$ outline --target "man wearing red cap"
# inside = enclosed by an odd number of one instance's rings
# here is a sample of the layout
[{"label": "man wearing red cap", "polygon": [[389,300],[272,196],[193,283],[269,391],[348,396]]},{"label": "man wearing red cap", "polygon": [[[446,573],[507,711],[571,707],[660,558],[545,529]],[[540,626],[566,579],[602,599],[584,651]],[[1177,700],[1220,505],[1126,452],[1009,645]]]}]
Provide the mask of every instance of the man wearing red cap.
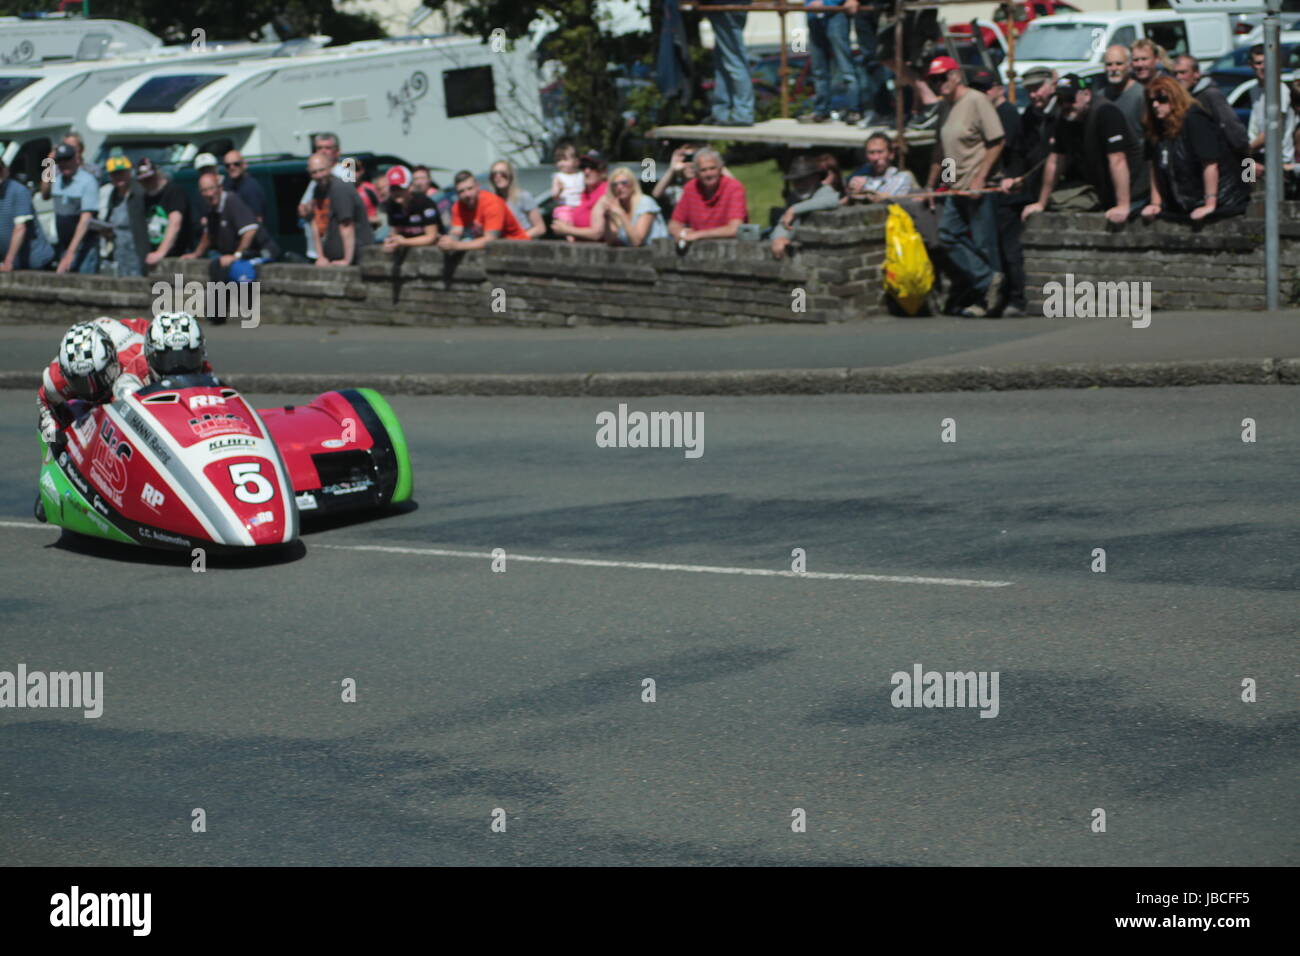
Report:
[{"label": "man wearing red cap", "polygon": [[976,299],[960,313],[971,318],[997,315],[1004,279],[1001,268],[994,193],[984,193],[991,170],[995,167],[1004,146],[1004,128],[990,99],[965,85],[959,64],[952,57],[942,56],[934,58],[926,74],[927,85],[941,98],[938,136],[927,184],[931,191],[941,183],[951,190],[967,194],[946,196],[939,226],[939,237],[963,283],[967,286],[966,295]]},{"label": "man wearing red cap", "polygon": [[400,248],[436,245],[440,220],[437,204],[426,195],[412,187],[414,179],[412,171],[403,165],[396,165],[388,170],[385,178],[388,186],[389,198],[385,205],[390,231],[383,243],[384,252],[391,253]]}]

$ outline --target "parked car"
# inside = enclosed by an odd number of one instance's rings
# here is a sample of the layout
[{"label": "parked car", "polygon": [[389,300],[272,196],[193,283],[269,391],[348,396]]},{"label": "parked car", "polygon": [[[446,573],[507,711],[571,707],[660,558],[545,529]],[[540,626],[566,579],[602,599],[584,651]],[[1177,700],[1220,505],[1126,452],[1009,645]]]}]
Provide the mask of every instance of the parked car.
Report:
[{"label": "parked car", "polygon": [[[998,6],[993,14],[992,19],[996,27],[980,24],[984,42],[991,50],[999,44],[999,32],[1004,38],[1014,32],[1017,37],[1023,33],[1031,21],[1036,18],[1072,12],[1080,12],[1078,7],[1060,0],[1030,0],[1030,2],[1019,2],[1014,5],[1013,16],[1009,21],[1005,7]],[[970,25],[963,23],[951,25],[948,30],[955,33],[970,33]]]},{"label": "parked car", "polygon": [[[1236,44],[1248,48],[1252,45],[1263,42],[1263,14],[1233,14],[1231,18]],[[1282,15],[1280,27],[1282,31],[1298,29],[1296,18],[1288,18],[1285,14],[1300,14],[1300,0],[1282,0],[1280,11]]]},{"label": "parked car", "polygon": [[[1227,98],[1229,104],[1234,110],[1244,125],[1248,125],[1250,113],[1250,100],[1252,91],[1260,85],[1254,77],[1237,86]],[[1283,83],[1288,84],[1300,77],[1300,69],[1294,64],[1283,69],[1281,77]]]}]

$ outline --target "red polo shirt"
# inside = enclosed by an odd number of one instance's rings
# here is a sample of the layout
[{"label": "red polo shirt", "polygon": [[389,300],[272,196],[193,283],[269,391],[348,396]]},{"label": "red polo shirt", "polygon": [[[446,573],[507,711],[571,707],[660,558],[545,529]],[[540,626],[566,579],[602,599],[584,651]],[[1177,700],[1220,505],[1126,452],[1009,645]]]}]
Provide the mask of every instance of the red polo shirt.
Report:
[{"label": "red polo shirt", "polygon": [[747,221],[747,202],[745,189],[742,182],[723,174],[713,195],[706,199],[700,191],[698,176],[686,182],[681,198],[674,210],[672,219],[692,230],[705,230],[722,227],[734,220]]}]

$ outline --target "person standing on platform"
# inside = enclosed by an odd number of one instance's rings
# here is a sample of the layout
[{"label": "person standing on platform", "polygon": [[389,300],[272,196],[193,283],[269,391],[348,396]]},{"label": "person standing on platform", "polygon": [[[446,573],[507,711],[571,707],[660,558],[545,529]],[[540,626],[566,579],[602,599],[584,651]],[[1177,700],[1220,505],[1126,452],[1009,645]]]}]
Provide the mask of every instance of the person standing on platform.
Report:
[{"label": "person standing on platform", "polygon": [[[714,67],[714,81],[712,114],[705,122],[712,125],[741,127],[753,125],[755,116],[755,101],[752,80],[743,33],[747,18],[747,12],[730,11],[707,14],[714,33],[713,61]],[[701,0],[704,6],[723,4],[740,5],[734,0]]]}]

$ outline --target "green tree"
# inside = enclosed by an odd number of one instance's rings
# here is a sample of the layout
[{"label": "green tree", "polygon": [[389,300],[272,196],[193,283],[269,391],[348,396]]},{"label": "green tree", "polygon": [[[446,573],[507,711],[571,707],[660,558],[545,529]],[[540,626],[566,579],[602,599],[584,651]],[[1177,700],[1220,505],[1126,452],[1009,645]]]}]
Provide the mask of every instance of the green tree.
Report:
[{"label": "green tree", "polygon": [[[611,36],[609,17],[593,0],[476,0],[459,12],[454,28],[488,41],[498,29],[510,41],[526,36],[532,22],[544,17],[556,25],[542,41],[541,60],[555,59],[561,67],[561,112],[565,127],[587,145],[615,156],[628,131],[623,112],[630,105],[620,95],[612,68],[648,58],[653,48],[653,34],[648,32],[619,37]],[[448,0],[425,0],[432,9],[446,8]]]}]

